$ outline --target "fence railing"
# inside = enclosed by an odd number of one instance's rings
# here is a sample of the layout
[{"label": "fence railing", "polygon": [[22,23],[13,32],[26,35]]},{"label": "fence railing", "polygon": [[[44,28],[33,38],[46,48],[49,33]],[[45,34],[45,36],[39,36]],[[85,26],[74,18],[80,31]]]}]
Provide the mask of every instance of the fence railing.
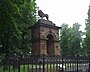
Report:
[{"label": "fence railing", "polygon": [[90,57],[88,56],[67,56],[65,57],[52,55],[45,56],[47,55],[23,55],[20,57],[15,56],[17,55],[9,55],[11,56],[7,56],[5,57],[0,65],[0,72],[90,72]]}]

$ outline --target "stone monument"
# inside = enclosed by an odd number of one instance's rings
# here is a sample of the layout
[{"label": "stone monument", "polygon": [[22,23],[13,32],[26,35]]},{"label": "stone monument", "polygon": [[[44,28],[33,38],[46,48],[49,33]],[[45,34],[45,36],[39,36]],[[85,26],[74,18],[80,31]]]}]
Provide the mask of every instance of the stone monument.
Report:
[{"label": "stone monument", "polygon": [[[37,21],[35,25],[31,27],[32,35],[32,45],[31,54],[42,55],[42,54],[49,55],[60,55],[60,48],[59,33],[59,29],[60,29],[62,28],[57,26],[51,21],[49,21],[47,17],[49,16],[47,15],[45,15],[44,12],[41,16],[39,15],[41,18],[42,16],[42,19],[39,19],[38,22]],[[43,19],[43,16],[44,18],[45,16],[47,20]]]}]

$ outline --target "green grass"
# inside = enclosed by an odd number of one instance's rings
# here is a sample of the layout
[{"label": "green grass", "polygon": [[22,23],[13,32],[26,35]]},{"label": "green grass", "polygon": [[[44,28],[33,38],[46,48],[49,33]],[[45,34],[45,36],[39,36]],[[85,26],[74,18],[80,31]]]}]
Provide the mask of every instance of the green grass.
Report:
[{"label": "green grass", "polygon": [[[13,66],[8,67],[8,69],[4,71],[3,68],[5,67],[1,66],[3,67],[0,67],[0,72],[18,72],[18,68],[15,68],[14,70]],[[20,72],[28,72],[29,68],[28,67],[28,65],[20,65]],[[31,67],[31,65],[29,65],[30,69]]]},{"label": "green grass", "polygon": [[3,72],[3,67],[0,67],[0,72]]},{"label": "green grass", "polygon": [[1,67],[0,68],[0,72],[15,72],[13,71],[18,72],[17,69],[13,69],[13,67],[11,66],[7,68],[9,69],[5,70],[3,68],[5,67],[3,66]]},{"label": "green grass", "polygon": [[[40,68],[39,69],[41,68],[41,70],[43,70],[43,66],[41,65],[32,65],[28,64],[30,65],[20,65],[20,72],[28,72],[28,70],[32,70],[32,68],[34,69],[38,68],[36,69]],[[56,72],[56,65],[52,64],[47,64],[49,65],[45,64],[44,69],[45,67],[45,72]],[[7,70],[3,71],[3,67],[4,66],[0,67],[0,72],[18,72],[18,69],[13,69],[13,66],[10,66],[8,70],[7,68]]]},{"label": "green grass", "polygon": [[[43,70],[43,65],[41,63],[40,65],[38,64],[39,65],[33,64],[34,65],[28,64],[30,65],[20,65],[20,72],[29,72],[30,69],[30,72],[32,72],[32,67],[34,70],[39,69]],[[45,64],[44,66],[45,72],[56,72],[56,64]],[[9,66],[8,69],[8,70],[3,71],[3,67],[4,69],[3,65],[1,68],[0,66],[0,72],[18,72],[18,67],[17,69],[13,69],[13,66]],[[68,63],[63,65],[66,67],[69,67],[70,65],[70,63]],[[72,62],[71,67],[76,67],[77,64],[73,64]],[[81,64],[77,65],[80,66],[80,65]]]}]

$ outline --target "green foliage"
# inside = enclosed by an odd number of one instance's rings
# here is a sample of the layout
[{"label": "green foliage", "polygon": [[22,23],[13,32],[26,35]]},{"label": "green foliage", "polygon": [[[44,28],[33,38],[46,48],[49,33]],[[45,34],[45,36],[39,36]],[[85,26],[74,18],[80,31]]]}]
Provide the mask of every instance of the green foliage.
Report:
[{"label": "green foliage", "polygon": [[81,49],[82,37],[81,38],[82,34],[83,36],[82,31],[79,30],[80,26],[80,24],[76,23],[74,24],[73,25],[73,26],[71,30],[72,31],[71,34],[71,38],[72,38],[70,42],[71,42],[71,46],[72,50],[71,52],[73,52],[72,55],[82,54],[81,53],[81,51],[82,47]]},{"label": "green foliage", "polygon": [[88,14],[88,18],[86,22],[86,38],[84,40],[84,45],[83,45],[85,49],[85,53],[86,55],[90,54],[90,7],[89,5]]},{"label": "green foliage", "polygon": [[69,51],[68,50],[68,30],[69,32],[68,28],[69,29],[67,24],[62,24],[61,28],[62,26],[61,30],[60,34],[61,32],[61,42],[60,40],[61,44],[60,47],[61,45],[61,52],[63,56],[66,55],[68,55]]},{"label": "green foliage", "polygon": [[76,23],[72,25],[74,26],[72,27],[68,27],[68,24],[64,24],[62,25],[61,34],[61,45],[62,55],[74,55],[81,54],[82,48],[81,49],[82,37],[81,38],[82,34],[83,36],[82,31],[79,30],[80,26],[80,24]]},{"label": "green foliage", "polygon": [[10,53],[14,52],[21,53],[25,53],[29,51],[30,51],[30,43],[31,35],[30,37],[31,33],[29,27],[33,25],[34,25],[34,24],[36,20],[36,15],[35,17],[36,11],[36,5],[35,0],[0,0],[0,54]]}]

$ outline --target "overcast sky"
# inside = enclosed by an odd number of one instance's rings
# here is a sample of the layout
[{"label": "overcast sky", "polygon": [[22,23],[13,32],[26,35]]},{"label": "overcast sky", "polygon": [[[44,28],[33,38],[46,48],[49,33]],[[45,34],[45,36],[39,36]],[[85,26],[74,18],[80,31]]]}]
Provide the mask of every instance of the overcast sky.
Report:
[{"label": "overcast sky", "polygon": [[85,19],[87,19],[87,13],[89,8],[90,2],[90,0],[36,0],[37,5],[39,8],[41,10],[45,13],[49,15],[49,20],[56,24],[57,26],[61,26],[61,24],[66,23],[70,25],[68,26],[72,26],[73,24],[78,22],[78,23],[82,25],[81,29],[83,30],[85,26]]}]

